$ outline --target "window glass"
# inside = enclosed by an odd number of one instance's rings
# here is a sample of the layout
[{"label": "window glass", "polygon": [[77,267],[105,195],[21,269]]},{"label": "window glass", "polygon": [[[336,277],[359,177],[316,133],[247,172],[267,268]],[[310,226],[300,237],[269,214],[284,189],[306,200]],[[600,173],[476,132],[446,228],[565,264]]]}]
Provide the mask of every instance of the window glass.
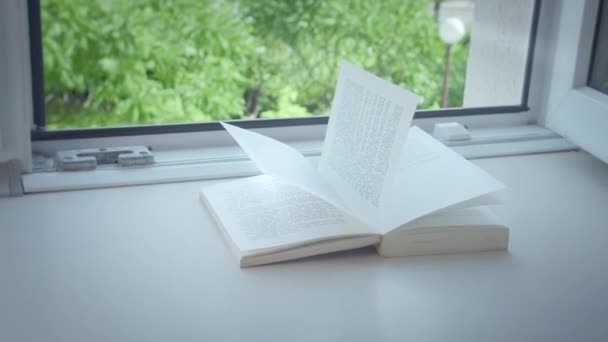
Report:
[{"label": "window glass", "polygon": [[589,85],[594,88],[607,94],[608,94],[608,7],[604,1],[600,1],[600,9],[598,15],[598,21],[595,39],[594,49],[589,77]]},{"label": "window glass", "polygon": [[[517,20],[522,14],[507,10],[504,2],[497,0],[477,1],[469,0],[447,1],[393,0],[374,1],[310,0],[292,1],[274,0],[42,0],[40,5],[44,70],[44,87],[47,129],[97,127],[214,121],[218,120],[299,117],[327,114],[331,104],[339,60],[345,59],[357,64],[385,79],[409,89],[421,96],[420,109],[438,109],[442,107],[475,107],[491,105],[518,105],[521,96],[531,20],[515,21],[506,26],[500,23],[500,13],[511,13]],[[495,59],[511,51],[522,58],[508,61],[517,71],[506,71],[505,75],[517,75],[515,79],[491,78],[486,70],[505,71]],[[501,26],[502,39],[486,40],[494,34],[488,25],[495,22]],[[515,84],[511,98],[499,99],[505,92],[498,86]],[[480,38],[474,62],[469,52],[476,38],[476,29]],[[531,17],[531,0],[522,7],[526,18]],[[465,79],[478,96],[465,95]],[[496,86],[494,94],[486,95],[483,91]],[[505,44],[523,46],[519,50]],[[494,47],[482,46],[489,41]]]}]

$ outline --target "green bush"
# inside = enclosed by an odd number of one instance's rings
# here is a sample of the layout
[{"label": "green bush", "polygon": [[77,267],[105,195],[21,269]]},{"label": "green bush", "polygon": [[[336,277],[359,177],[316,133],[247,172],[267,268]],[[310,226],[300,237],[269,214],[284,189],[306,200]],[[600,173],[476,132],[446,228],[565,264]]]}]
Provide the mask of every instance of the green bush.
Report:
[{"label": "green bush", "polygon": [[[359,1],[279,0],[42,0],[41,5],[48,128],[85,127],[204,121],[245,118],[301,116],[326,113],[331,102],[339,60],[347,59],[386,79],[410,89],[422,96],[421,108],[435,108],[439,106],[445,47],[438,39],[436,19],[428,13],[428,2],[411,0]],[[455,47],[450,105],[461,106],[468,46],[466,42]]]}]

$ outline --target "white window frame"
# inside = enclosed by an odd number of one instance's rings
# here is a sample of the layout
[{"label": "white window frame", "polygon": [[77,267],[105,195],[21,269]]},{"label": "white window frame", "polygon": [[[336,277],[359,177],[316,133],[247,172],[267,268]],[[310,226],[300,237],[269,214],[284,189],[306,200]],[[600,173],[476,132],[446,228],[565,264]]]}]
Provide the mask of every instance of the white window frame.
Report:
[{"label": "white window frame", "polygon": [[30,133],[33,112],[32,107],[29,43],[29,35],[27,22],[22,19],[27,17],[27,7],[25,1],[8,0],[10,1],[0,1],[0,140],[0,162],[15,160],[19,163],[21,169],[26,172],[31,172],[31,165],[32,151]]},{"label": "white window frame", "polygon": [[608,96],[586,85],[588,78],[599,4],[599,0],[588,0],[584,2],[571,0],[562,0],[556,10],[558,19],[551,71],[548,75],[547,84],[550,84],[547,100],[539,122],[545,125],[605,162],[608,162]]}]

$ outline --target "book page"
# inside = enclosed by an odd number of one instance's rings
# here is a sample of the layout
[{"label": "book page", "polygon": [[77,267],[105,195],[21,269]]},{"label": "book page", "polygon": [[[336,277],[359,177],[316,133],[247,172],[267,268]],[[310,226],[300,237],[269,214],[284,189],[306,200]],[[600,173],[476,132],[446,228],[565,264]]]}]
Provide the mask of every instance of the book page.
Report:
[{"label": "book page", "polygon": [[285,182],[299,186],[326,200],[339,207],[342,207],[337,195],[329,184],[327,184],[315,166],[300,153],[284,143],[278,141],[260,134],[225,123],[220,123],[236,141],[263,174],[271,175]]},{"label": "book page", "polygon": [[461,227],[490,226],[504,226],[497,216],[492,213],[490,209],[484,206],[477,207],[452,209],[444,209],[416,219],[398,228],[399,231],[430,228],[429,229],[444,227]]},{"label": "book page", "polygon": [[373,233],[370,228],[357,221],[330,203],[295,185],[286,183],[268,175],[262,175],[202,188],[202,193],[218,220],[236,245],[242,251],[246,251],[276,247],[285,247],[291,244],[299,244],[336,236],[369,235]]},{"label": "book page", "polygon": [[379,226],[384,233],[415,219],[436,211],[458,204],[501,189],[504,185],[484,171],[435,139],[417,127],[412,127],[403,154],[403,160],[397,169],[400,176],[388,195],[389,201]]},{"label": "book page", "polygon": [[507,226],[486,207],[473,207],[461,209],[445,209],[422,217],[391,231],[383,236],[382,240],[378,247],[379,254],[386,257],[414,255],[469,252],[506,249],[508,245],[509,230]]},{"label": "book page", "polygon": [[341,62],[340,73],[331,111],[320,163],[319,170],[334,188],[350,211],[358,214],[372,224],[380,217],[386,202],[388,192],[396,178],[399,161],[418,100],[416,95],[377,77],[347,62]]}]

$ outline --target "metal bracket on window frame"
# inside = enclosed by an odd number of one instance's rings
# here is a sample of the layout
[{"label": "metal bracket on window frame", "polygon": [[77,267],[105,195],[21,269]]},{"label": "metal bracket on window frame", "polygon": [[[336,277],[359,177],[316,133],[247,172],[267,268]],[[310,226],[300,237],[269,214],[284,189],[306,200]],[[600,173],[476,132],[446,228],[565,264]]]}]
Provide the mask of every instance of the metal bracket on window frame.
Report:
[{"label": "metal bracket on window frame", "polygon": [[98,165],[107,165],[115,164],[121,167],[142,166],[154,164],[154,157],[151,151],[144,146],[127,146],[125,147],[119,147],[97,148],[84,149],[60,151],[56,153],[55,164],[57,171],[83,171],[96,169]]}]

